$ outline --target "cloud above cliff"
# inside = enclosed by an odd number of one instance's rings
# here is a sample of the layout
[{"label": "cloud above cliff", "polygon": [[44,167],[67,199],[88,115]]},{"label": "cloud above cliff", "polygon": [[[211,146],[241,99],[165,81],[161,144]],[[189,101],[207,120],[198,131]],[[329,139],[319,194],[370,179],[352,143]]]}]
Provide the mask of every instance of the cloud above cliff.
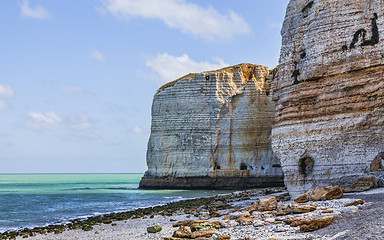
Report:
[{"label": "cloud above cliff", "polygon": [[105,57],[104,56],[99,50],[95,49],[93,49],[90,54],[90,56],[91,58],[100,62],[104,62],[105,61]]},{"label": "cloud above cliff", "polygon": [[87,129],[92,127],[93,123],[90,118],[86,113],[73,113],[63,119],[63,118],[58,116],[55,112],[52,111],[47,113],[31,112],[28,113],[28,119],[25,124],[26,128],[38,130],[49,129],[49,130],[56,129]]},{"label": "cloud above cliff", "polygon": [[230,65],[219,58],[214,59],[215,63],[204,61],[198,62],[193,60],[186,54],[176,57],[177,56],[172,56],[166,53],[162,53],[147,60],[146,64],[153,72],[156,81],[164,83],[174,80],[185,75],[189,73],[196,73],[223,68]]},{"label": "cloud above cliff", "polygon": [[0,110],[8,109],[9,105],[7,101],[6,102],[6,98],[10,98],[14,96],[14,92],[12,88],[9,86],[1,85],[0,83]]},{"label": "cloud above cliff", "polygon": [[33,18],[38,19],[45,19],[50,18],[51,15],[46,9],[39,5],[35,7],[34,8],[29,6],[29,4],[28,0],[26,0],[21,4],[20,5],[21,13],[23,17]]},{"label": "cloud above cliff", "polygon": [[242,35],[250,33],[250,27],[240,15],[232,11],[225,14],[223,14],[211,6],[206,8],[194,3],[187,2],[186,0],[139,0],[102,0],[106,10],[113,14],[114,16],[128,20],[135,17],[149,19],[157,19],[163,21],[168,27],[177,29],[186,34],[190,34],[209,41],[214,41],[222,39],[230,39],[237,35]]}]

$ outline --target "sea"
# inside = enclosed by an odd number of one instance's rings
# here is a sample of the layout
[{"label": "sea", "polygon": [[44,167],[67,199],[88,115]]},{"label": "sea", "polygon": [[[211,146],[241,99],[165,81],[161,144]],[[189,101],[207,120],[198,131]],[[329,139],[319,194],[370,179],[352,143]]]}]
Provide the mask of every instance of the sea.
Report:
[{"label": "sea", "polygon": [[66,223],[74,219],[79,219],[116,212],[128,211],[133,209],[158,205],[180,200],[228,193],[231,191],[209,190],[144,190],[138,189],[139,182],[143,174],[0,174],[0,232],[25,228],[41,227],[45,225]]}]

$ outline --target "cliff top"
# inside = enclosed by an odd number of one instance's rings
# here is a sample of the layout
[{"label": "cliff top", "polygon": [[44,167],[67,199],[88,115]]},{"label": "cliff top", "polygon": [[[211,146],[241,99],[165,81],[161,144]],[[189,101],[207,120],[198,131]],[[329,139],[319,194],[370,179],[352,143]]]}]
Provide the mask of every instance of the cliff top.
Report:
[{"label": "cliff top", "polygon": [[158,91],[163,90],[167,88],[172,87],[179,81],[185,79],[193,79],[197,77],[198,75],[203,74],[211,74],[227,72],[228,73],[233,73],[236,69],[241,68],[242,73],[243,71],[244,81],[246,82],[251,79],[252,79],[253,73],[256,68],[263,68],[269,71],[267,67],[261,65],[257,65],[249,63],[241,63],[241,64],[230,66],[215,70],[210,71],[206,71],[199,73],[190,73],[175,80],[167,83],[160,87]]}]

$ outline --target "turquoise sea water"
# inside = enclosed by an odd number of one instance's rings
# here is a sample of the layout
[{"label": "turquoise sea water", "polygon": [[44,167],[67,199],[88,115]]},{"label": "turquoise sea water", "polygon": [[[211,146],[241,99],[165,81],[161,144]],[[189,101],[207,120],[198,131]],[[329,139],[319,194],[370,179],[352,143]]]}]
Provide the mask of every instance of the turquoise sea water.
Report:
[{"label": "turquoise sea water", "polygon": [[202,191],[190,190],[137,190],[142,174],[0,174],[0,232],[7,230],[28,227],[43,226],[55,223],[62,223],[75,218],[85,218],[90,216],[103,214],[112,212],[125,211],[141,207],[146,207],[165,203],[176,200],[214,195],[224,193],[228,193],[230,191],[212,191],[206,190]]}]

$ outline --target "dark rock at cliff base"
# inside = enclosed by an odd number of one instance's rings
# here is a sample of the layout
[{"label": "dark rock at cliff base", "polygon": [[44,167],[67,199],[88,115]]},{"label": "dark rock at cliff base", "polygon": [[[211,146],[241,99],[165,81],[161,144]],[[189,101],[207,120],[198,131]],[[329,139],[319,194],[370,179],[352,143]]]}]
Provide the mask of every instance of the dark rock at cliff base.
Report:
[{"label": "dark rock at cliff base", "polygon": [[283,176],[275,177],[250,177],[246,178],[240,177],[192,177],[168,178],[162,177],[158,178],[144,177],[140,182],[139,188],[144,189],[185,189],[189,190],[198,189],[214,189],[231,190],[250,189],[255,188],[276,187],[280,187],[284,186],[283,180]]}]

